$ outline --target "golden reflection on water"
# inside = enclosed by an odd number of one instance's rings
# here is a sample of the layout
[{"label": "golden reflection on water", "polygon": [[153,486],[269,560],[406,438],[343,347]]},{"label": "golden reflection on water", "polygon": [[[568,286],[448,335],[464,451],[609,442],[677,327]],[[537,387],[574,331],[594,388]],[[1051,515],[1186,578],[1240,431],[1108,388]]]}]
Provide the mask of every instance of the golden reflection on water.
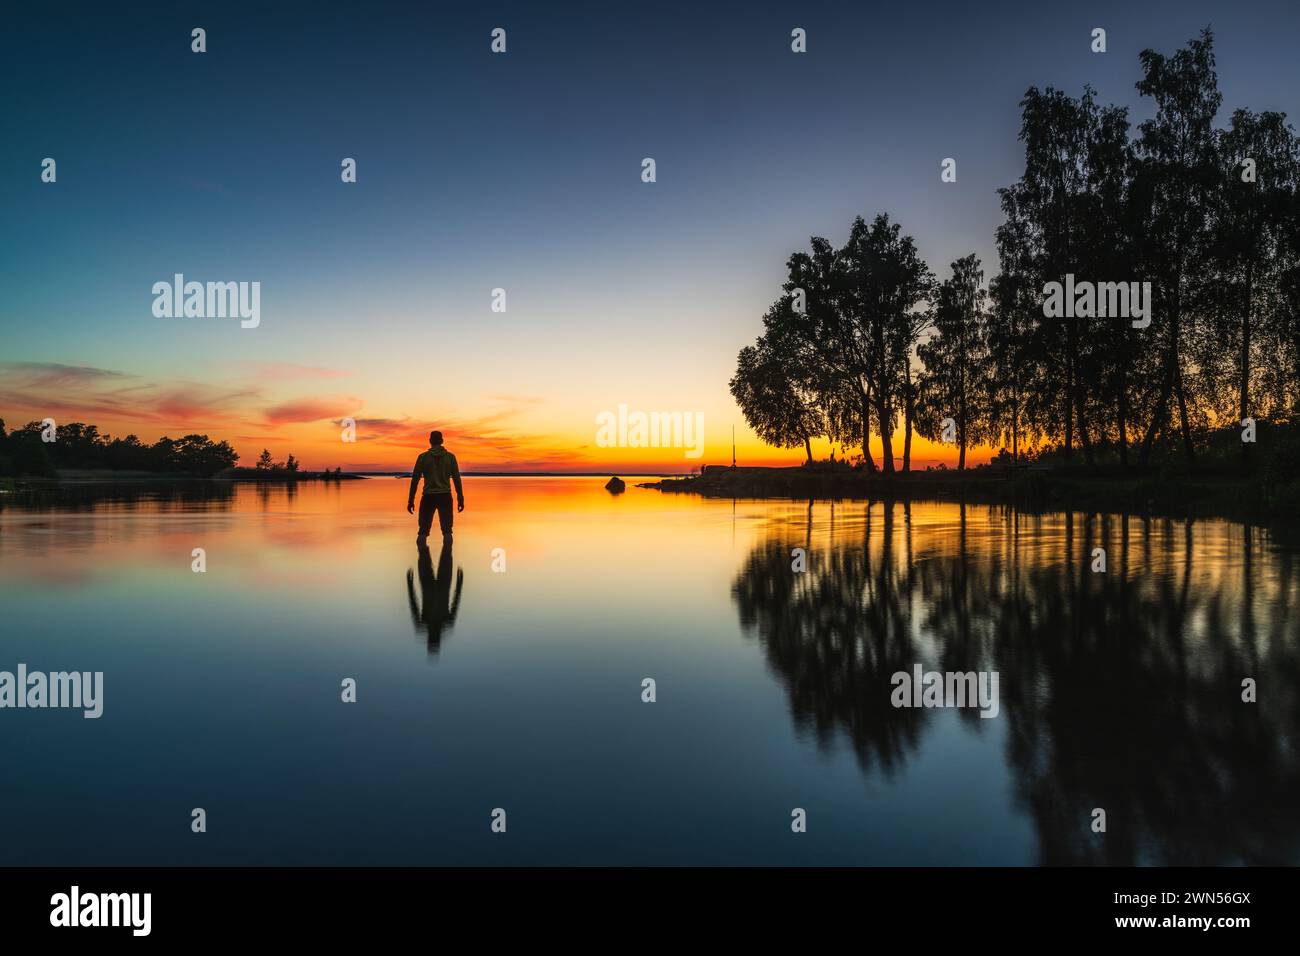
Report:
[{"label": "golden reflection on water", "polygon": [[[1075,513],[1028,514],[1004,507],[965,504],[708,500],[636,488],[610,495],[600,479],[472,478],[466,481],[467,510],[456,518],[455,549],[417,551],[404,480],[378,478],[342,483],[91,493],[20,506],[0,501],[0,590],[16,595],[33,588],[94,588],[116,603],[172,592],[184,594],[208,615],[254,614],[273,623],[303,607],[321,616],[353,614],[361,623],[330,640],[392,656],[399,621],[405,655],[413,632],[431,660],[483,653],[487,639],[507,642],[516,655],[548,653],[581,673],[625,643],[633,656],[667,645],[684,667],[708,670],[739,639],[757,648],[785,697],[790,721],[821,748],[846,741],[867,780],[903,775],[938,732],[935,712],[890,706],[891,675],[917,665],[943,671],[998,671],[1004,758],[1015,810],[1033,821],[1039,863],[1170,863],[1295,862],[1300,856],[1300,758],[1294,745],[1300,725],[1300,571],[1296,550],[1263,529],[1210,520],[1189,521]],[[210,565],[201,589],[188,569],[192,548],[205,547]],[[1085,825],[1094,807],[1106,807],[1111,830],[1099,841]],[[497,547],[509,554],[509,575],[493,574],[489,556]],[[987,734],[973,709],[959,714],[963,724]],[[1244,680],[1256,681],[1258,702],[1242,703]],[[251,653],[265,637],[235,628]],[[793,569],[799,548],[806,552],[806,572]]]}]

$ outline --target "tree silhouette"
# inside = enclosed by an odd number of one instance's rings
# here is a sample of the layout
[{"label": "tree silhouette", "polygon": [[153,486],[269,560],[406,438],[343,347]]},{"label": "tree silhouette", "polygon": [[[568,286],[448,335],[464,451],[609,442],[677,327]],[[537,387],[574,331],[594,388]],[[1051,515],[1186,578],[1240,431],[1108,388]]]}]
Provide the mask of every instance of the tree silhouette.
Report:
[{"label": "tree silhouette", "polygon": [[1189,371],[1185,364],[1185,342],[1193,333],[1201,281],[1209,261],[1213,196],[1217,184],[1222,184],[1221,164],[1212,123],[1222,101],[1217,85],[1211,33],[1207,30],[1170,58],[1148,48],[1139,55],[1145,77],[1137,84],[1138,91],[1156,101],[1156,117],[1141,123],[1137,149],[1137,187],[1144,200],[1146,227],[1140,241],[1142,255],[1155,282],[1153,290],[1161,321],[1152,325],[1161,355],[1159,386],[1142,445],[1142,462],[1147,463],[1155,437],[1171,416],[1170,402],[1177,405],[1179,431],[1187,458],[1195,457],[1189,398]]},{"label": "tree silhouette", "polygon": [[[876,470],[869,448],[873,424],[883,443],[882,470],[893,472],[893,436],[901,418],[904,434],[903,471],[909,471],[912,429],[933,440],[946,416],[958,423],[960,469],[970,445],[988,440],[1011,445],[1011,461],[1052,451],[1068,462],[1078,447],[1089,466],[1111,461],[1128,468],[1133,448],[1142,467],[1179,453],[1191,463],[1215,430],[1239,426],[1242,419],[1284,423],[1300,414],[1300,141],[1282,113],[1238,109],[1222,131],[1212,125],[1220,103],[1211,33],[1208,29],[1171,56],[1144,49],[1138,91],[1153,102],[1155,114],[1132,131],[1125,108],[1101,105],[1087,86],[1076,99],[1056,89],[1029,87],[1020,103],[1025,166],[1017,182],[999,191],[1003,218],[995,234],[1000,270],[985,289],[974,256],[960,259],[938,293],[912,242],[887,215],[853,219],[843,248],[815,236],[808,251],[790,255],[782,295],[764,317],[764,337],[739,355],[736,398],[763,440],[786,447],[809,444],[793,424],[808,418],[830,441],[862,446],[865,468]],[[1043,315],[1044,285],[1072,275],[1084,283],[1150,285],[1150,323],[1137,328],[1124,316]],[[1262,469],[1276,488],[1288,487],[1286,435],[1273,441]]]},{"label": "tree silhouette", "polygon": [[919,346],[919,354],[926,367],[926,413],[919,429],[926,438],[940,439],[943,432],[942,418],[954,419],[959,450],[958,470],[964,470],[967,445],[981,437],[987,420],[984,388],[988,365],[986,292],[983,286],[983,275],[978,258],[972,255],[952,263],[952,276],[939,285],[933,315],[934,336]]},{"label": "tree silhouette", "polygon": [[[750,426],[764,443],[781,448],[804,446],[808,462],[812,461],[811,439],[827,432],[814,379],[802,369],[804,355],[782,333],[781,323],[774,321],[768,331],[751,346],[743,348],[738,359],[737,370],[730,383],[730,390]],[[780,311],[782,302],[773,306],[774,312]]]}]

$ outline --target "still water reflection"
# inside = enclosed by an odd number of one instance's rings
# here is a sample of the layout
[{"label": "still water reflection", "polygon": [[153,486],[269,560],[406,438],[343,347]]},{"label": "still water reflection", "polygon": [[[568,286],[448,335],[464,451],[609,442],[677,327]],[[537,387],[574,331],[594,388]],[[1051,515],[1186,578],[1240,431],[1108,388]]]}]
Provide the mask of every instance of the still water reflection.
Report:
[{"label": "still water reflection", "polygon": [[423,631],[427,633],[429,654],[437,654],[445,635],[453,626],[460,603],[464,574],[463,569],[456,570],[454,597],[452,590],[452,540],[446,539],[440,548],[437,570],[435,574],[430,548],[423,542],[417,543],[420,596],[416,593],[414,572],[408,570],[406,580],[412,620],[417,632]]},{"label": "still water reflection", "polygon": [[[754,548],[735,582],[734,593],[745,633],[754,634],[786,688],[792,715],[821,745],[840,737],[850,741],[864,775],[896,776],[926,747],[933,710],[891,708],[889,676],[920,662],[937,671],[998,671],[1001,677],[1005,765],[1014,805],[1034,825],[1037,863],[1204,864],[1295,861],[1300,830],[1300,762],[1295,751],[1300,673],[1295,608],[1297,581],[1294,553],[1269,549],[1262,532],[1237,526],[1074,515],[1033,518],[1005,510],[953,505],[916,520],[917,504],[862,508],[852,527],[818,537],[810,520],[801,539],[792,527]],[[791,572],[791,543],[818,555],[804,575]],[[1096,807],[1106,809],[1108,824],[1104,839],[1082,825]],[[1249,677],[1260,686],[1258,703],[1242,703],[1242,682]],[[978,710],[968,708],[960,717],[979,732]]]},{"label": "still water reflection", "polygon": [[[469,479],[453,548],[417,548],[401,481],[378,479],[337,484],[60,491],[34,500],[0,499],[0,669],[103,670],[104,717],[52,710],[0,710],[6,785],[0,795],[0,863],[676,863],[923,864],[1264,863],[1300,861],[1300,681],[1297,552],[1261,530],[1219,521],[1184,522],[939,504],[708,501],[635,488],[611,497],[598,479]],[[920,664],[927,670],[999,672],[1000,713],[983,721],[976,710],[893,708],[891,676]],[[208,810],[209,833],[190,833],[191,808]],[[508,810],[507,834],[489,832],[493,808]],[[790,832],[794,807],[807,810],[808,832]],[[357,703],[339,700],[344,678],[357,681]],[[1094,808],[1106,809],[1107,833],[1091,832]],[[1242,703],[1244,679],[1257,681],[1257,703]],[[656,680],[656,702],[642,703],[643,678]],[[193,548],[204,548],[208,570],[192,572]],[[807,552],[807,571],[793,571],[795,548]],[[495,548],[505,549],[506,571],[493,570]],[[1104,548],[1106,572],[1091,571]]]}]

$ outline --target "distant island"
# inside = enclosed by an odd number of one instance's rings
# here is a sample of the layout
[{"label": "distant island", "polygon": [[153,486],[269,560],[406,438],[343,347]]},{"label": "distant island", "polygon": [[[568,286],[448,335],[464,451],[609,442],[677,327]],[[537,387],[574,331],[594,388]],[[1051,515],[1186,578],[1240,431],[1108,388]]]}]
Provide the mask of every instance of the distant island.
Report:
[{"label": "distant island", "polygon": [[165,436],[148,445],[132,434],[120,439],[100,432],[97,426],[76,422],[53,426],[35,420],[12,432],[6,430],[4,419],[0,419],[0,480],[24,479],[33,480],[134,480],[187,478],[224,480],[282,481],[355,479],[361,476],[343,473],[341,468],[305,472],[292,454],[284,461],[275,461],[265,448],[253,467],[237,467],[239,456],[227,441],[214,442],[205,434],[190,434],[174,440]]}]

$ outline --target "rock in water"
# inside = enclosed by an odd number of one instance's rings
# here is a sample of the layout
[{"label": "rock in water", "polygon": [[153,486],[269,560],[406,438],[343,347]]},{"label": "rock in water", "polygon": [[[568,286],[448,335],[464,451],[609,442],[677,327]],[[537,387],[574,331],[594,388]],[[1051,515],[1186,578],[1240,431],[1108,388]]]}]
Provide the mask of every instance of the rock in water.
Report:
[{"label": "rock in water", "polygon": [[607,490],[615,494],[623,492],[625,488],[625,482],[617,476],[610,478],[604,487]]}]

